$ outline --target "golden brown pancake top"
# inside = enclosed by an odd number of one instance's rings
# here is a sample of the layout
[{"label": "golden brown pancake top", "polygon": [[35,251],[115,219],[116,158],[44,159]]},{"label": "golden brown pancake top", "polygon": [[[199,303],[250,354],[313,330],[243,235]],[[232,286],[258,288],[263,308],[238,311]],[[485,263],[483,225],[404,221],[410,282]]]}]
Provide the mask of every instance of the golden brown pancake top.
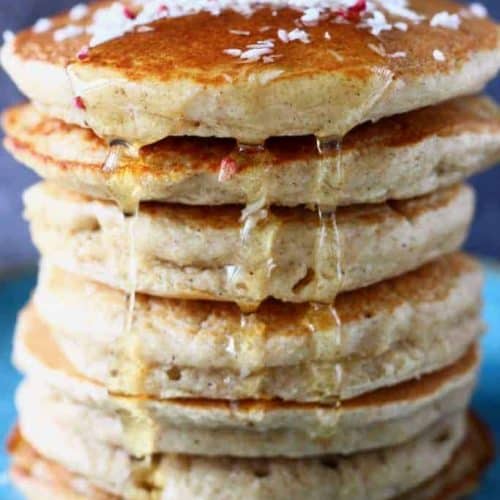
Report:
[{"label": "golden brown pancake top", "polygon": [[[223,52],[231,48],[244,48],[249,44],[275,37],[278,29],[294,30],[300,14],[291,8],[280,9],[275,17],[271,8],[261,8],[248,17],[232,11],[224,11],[218,17],[204,12],[183,17],[162,19],[153,23],[154,30],[147,32],[132,32],[92,48],[88,59],[77,62],[76,55],[82,47],[89,42],[89,34],[55,42],[53,36],[54,31],[67,23],[88,25],[90,16],[79,22],[69,21],[67,14],[56,17],[53,28],[43,33],[35,33],[31,30],[24,31],[15,40],[15,53],[27,60],[39,60],[61,65],[73,62],[82,65],[92,65],[119,71],[128,80],[156,79],[163,82],[186,77],[202,83],[227,83],[227,79],[245,78],[249,71],[255,72],[256,63],[267,70],[271,66],[261,62],[246,64]],[[397,76],[419,76],[443,69],[443,63],[450,68],[458,66],[470,53],[495,49],[498,45],[498,29],[490,20],[471,17],[463,18],[459,30],[430,26],[429,21],[434,14],[444,11],[451,13],[459,12],[463,7],[448,0],[410,0],[410,8],[425,16],[426,20],[417,25],[410,22],[407,33],[396,29],[382,32],[378,37],[352,23],[332,24],[331,19],[322,20],[315,26],[306,27],[313,43],[282,43],[277,38],[275,52],[279,57],[279,67],[286,71],[282,77],[323,73],[339,72],[362,81],[374,72],[389,71]],[[386,53],[406,52],[407,57],[385,57],[371,47],[382,44]],[[434,49],[440,49],[446,56],[446,62],[436,61],[433,56]],[[234,35],[235,31],[251,31],[249,36]],[[111,3],[107,1],[92,6],[91,13],[98,7]],[[330,40],[325,39],[325,30],[330,33]]]}]

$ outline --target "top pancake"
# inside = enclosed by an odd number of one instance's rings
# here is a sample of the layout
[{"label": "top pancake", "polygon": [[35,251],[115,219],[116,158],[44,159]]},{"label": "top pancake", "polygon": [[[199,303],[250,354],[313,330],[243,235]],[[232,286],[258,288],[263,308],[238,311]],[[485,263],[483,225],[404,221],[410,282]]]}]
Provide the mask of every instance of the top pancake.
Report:
[{"label": "top pancake", "polygon": [[[67,121],[88,126],[108,140],[123,139],[137,146],[153,143],[167,136],[186,135],[232,137],[245,144],[259,144],[271,136],[311,134],[321,138],[342,136],[357,124],[413,109],[479,90],[500,68],[499,30],[495,24],[448,0],[398,2],[409,9],[394,8],[395,2],[380,1],[368,3],[370,11],[356,15],[344,7],[358,3],[353,1],[319,2],[325,15],[312,24],[301,21],[304,12],[287,7],[276,10],[263,5],[248,15],[224,9],[217,15],[202,11],[179,17],[164,18],[93,47],[79,59],[75,56],[83,46],[92,42],[89,33],[78,34],[78,26],[95,26],[93,12],[110,6],[110,1],[98,2],[81,20],[73,20],[67,15],[56,17],[51,28],[43,32],[26,30],[5,45],[2,56],[4,66],[25,94],[48,112]],[[128,1],[132,11],[115,6],[114,11],[100,16],[111,25],[97,36],[121,35],[129,17],[140,11],[139,2]],[[248,61],[246,51],[259,41],[267,53]],[[284,42],[282,29],[289,33],[299,26],[301,40]],[[146,2],[146,7],[154,7],[166,2]],[[449,13],[458,13],[460,17],[449,19]],[[380,23],[380,15],[385,15],[388,22]],[[69,24],[74,28],[57,31]],[[207,7],[215,2],[200,2]],[[283,2],[268,2],[275,6]]]}]

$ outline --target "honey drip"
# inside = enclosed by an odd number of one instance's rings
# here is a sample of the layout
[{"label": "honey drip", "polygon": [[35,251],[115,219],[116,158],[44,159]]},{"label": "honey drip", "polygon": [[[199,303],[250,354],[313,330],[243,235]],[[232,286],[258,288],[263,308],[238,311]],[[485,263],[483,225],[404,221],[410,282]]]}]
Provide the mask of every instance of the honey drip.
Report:
[{"label": "honey drip", "polygon": [[[235,259],[235,264],[227,267],[227,280],[229,290],[238,297],[238,304],[243,312],[253,312],[270,293],[270,279],[275,266],[273,255],[274,242],[279,229],[279,221],[271,214],[269,199],[271,177],[269,167],[266,167],[263,172],[258,170],[258,176],[253,180],[254,192],[249,195],[248,205],[242,210],[239,247]],[[263,146],[251,146],[239,145],[239,161],[252,162],[251,156],[263,150]]]},{"label": "honey drip", "polygon": [[[344,183],[344,173],[342,165],[342,142],[338,139],[317,139],[317,147],[320,158],[316,181],[316,196],[318,223],[318,230],[315,248],[316,286],[316,301],[327,304],[328,310],[331,317],[330,326],[334,333],[334,338],[332,344],[335,360],[332,376],[334,383],[335,404],[340,410],[344,375],[343,370],[343,364],[340,360],[342,349],[342,323],[337,311],[334,300],[332,305],[330,298],[339,294],[342,289],[343,281],[343,270],[342,266],[343,250],[337,223],[336,206],[339,196],[334,196],[335,190],[341,190]],[[332,174],[332,155],[334,162],[333,166],[335,170],[333,181],[328,181]],[[336,264],[332,270],[332,263]],[[316,331],[312,334],[320,333]]]},{"label": "honey drip", "polygon": [[122,222],[126,245],[124,256],[127,260],[126,263],[124,318],[121,342],[127,347],[128,361],[126,371],[122,365],[111,368],[118,378],[115,382],[117,386],[121,384],[120,378],[125,375],[130,383],[132,378],[134,390],[140,393],[143,388],[143,377],[144,371],[141,356],[140,339],[137,332],[133,331],[136,302],[138,270],[139,268],[137,248],[137,232],[140,215],[140,201],[137,194],[133,174],[133,164],[137,159],[137,151],[123,141],[111,141],[109,152],[102,171],[106,174],[106,181],[109,197],[116,202],[123,214]]},{"label": "honey drip", "polygon": [[[139,265],[137,243],[137,237],[140,220],[140,201],[133,173],[135,164],[138,160],[137,150],[123,141],[113,141],[110,145],[108,156],[103,168],[106,178],[109,197],[116,202],[123,214],[122,222],[126,245],[123,255],[126,260],[125,294],[123,330],[119,342],[118,350],[127,352],[127,357],[124,363],[117,358],[117,365],[112,367],[113,384],[118,392],[122,392],[124,380],[128,383],[130,389],[134,392],[140,394],[144,393],[146,368],[142,355],[140,332],[134,329],[134,323],[136,307]],[[133,417],[125,413],[120,415],[125,441],[128,449],[132,455],[136,455],[137,450],[153,449],[155,428],[150,415],[141,408],[135,408]]]}]

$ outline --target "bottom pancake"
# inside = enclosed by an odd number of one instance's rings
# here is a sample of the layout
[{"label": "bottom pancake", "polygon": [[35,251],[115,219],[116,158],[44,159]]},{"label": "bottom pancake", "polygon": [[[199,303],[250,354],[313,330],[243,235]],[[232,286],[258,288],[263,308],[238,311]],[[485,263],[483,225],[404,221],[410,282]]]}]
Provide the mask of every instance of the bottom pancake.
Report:
[{"label": "bottom pancake", "polygon": [[[15,484],[29,500],[40,500],[48,498],[59,500],[112,500],[118,498],[129,500],[186,499],[297,499],[301,498],[324,499],[369,499],[452,500],[471,492],[479,481],[481,474],[492,459],[493,454],[491,438],[483,425],[472,416],[467,419],[459,415],[440,423],[428,432],[410,443],[381,451],[365,453],[350,457],[326,457],[310,460],[295,460],[277,459],[269,460],[215,459],[181,456],[163,456],[133,461],[134,473],[112,485],[111,470],[118,469],[123,462],[105,462],[119,456],[119,452],[113,449],[114,455],[95,455],[86,464],[94,464],[100,460],[104,468],[84,471],[44,457],[16,431],[11,438],[8,448],[13,458],[12,477]],[[61,447],[69,457],[74,452],[64,439],[64,430],[59,439],[52,442],[54,447]]]}]

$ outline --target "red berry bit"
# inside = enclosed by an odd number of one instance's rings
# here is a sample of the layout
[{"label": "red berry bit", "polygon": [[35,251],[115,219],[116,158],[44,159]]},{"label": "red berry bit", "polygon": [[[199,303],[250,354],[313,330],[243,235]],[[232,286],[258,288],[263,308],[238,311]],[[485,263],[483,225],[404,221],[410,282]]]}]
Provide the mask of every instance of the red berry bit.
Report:
[{"label": "red berry bit", "polygon": [[164,17],[168,16],[169,10],[167,5],[163,4],[158,7],[157,14],[160,17]]},{"label": "red berry bit", "polygon": [[133,10],[126,6],[123,9],[123,13],[128,19],[132,20],[136,19],[137,15]]},{"label": "red berry bit", "polygon": [[336,16],[352,22],[359,22],[363,14],[367,9],[367,4],[366,0],[357,0],[357,2],[352,6],[346,9],[341,10],[334,13]]},{"label": "red berry bit", "polygon": [[74,103],[75,107],[82,110],[86,110],[86,106],[81,96],[78,96],[74,98]]},{"label": "red berry bit", "polygon": [[87,59],[89,56],[89,47],[87,46],[83,46],[77,54],[77,58],[82,61],[83,60]]},{"label": "red berry bit", "polygon": [[221,182],[226,182],[233,178],[238,172],[239,168],[237,162],[233,158],[227,157],[221,161],[218,180]]}]

